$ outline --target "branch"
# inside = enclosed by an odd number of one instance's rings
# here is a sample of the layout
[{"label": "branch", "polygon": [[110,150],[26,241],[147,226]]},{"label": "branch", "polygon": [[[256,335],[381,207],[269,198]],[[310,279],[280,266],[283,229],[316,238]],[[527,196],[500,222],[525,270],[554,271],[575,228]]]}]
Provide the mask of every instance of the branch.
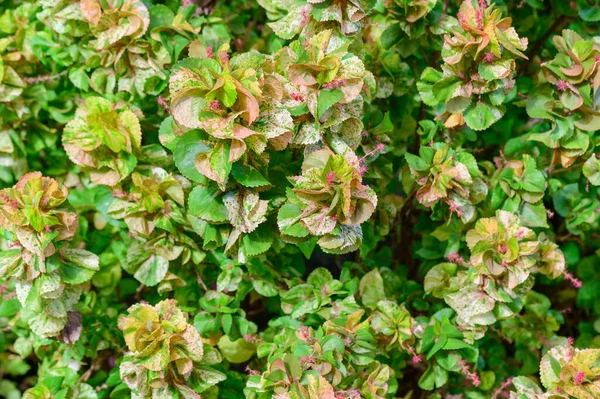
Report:
[{"label": "branch", "polygon": [[[529,60],[538,53],[542,45],[557,31],[561,29],[565,25],[569,22],[570,18],[564,14],[559,16],[551,26],[546,32],[534,45],[530,47],[529,51],[527,51],[526,55]],[[518,69],[518,75],[522,75],[528,63],[522,61]]]}]

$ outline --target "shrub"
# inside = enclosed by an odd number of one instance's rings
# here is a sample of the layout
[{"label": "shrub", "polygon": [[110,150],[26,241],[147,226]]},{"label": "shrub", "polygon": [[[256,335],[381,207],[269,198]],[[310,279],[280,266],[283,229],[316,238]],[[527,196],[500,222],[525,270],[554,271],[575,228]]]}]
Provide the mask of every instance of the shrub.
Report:
[{"label": "shrub", "polygon": [[600,10],[598,1],[480,0],[124,0],[7,0],[0,4],[0,398],[402,399],[600,399],[600,157],[596,148],[600,138]]}]

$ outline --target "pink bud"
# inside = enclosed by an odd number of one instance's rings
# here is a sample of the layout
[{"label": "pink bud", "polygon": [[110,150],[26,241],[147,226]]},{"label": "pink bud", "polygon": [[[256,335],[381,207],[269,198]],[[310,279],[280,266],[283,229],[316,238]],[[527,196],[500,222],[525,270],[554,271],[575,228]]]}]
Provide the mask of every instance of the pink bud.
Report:
[{"label": "pink bud", "polygon": [[483,13],[483,9],[479,8],[476,10],[475,19],[477,24],[477,28],[480,30],[484,29],[483,28],[483,19],[484,15]]},{"label": "pink bud", "polygon": [[358,170],[358,174],[362,177],[367,171],[368,173],[368,167],[363,163],[362,162],[359,166]]},{"label": "pink bud", "polygon": [[309,14],[309,9],[307,8],[303,8],[301,12],[301,20],[300,25],[303,27],[305,27],[308,23],[310,19]]},{"label": "pink bud", "polygon": [[455,263],[459,265],[464,265],[465,263],[464,259],[457,253],[452,253],[447,256],[448,261]]},{"label": "pink bud", "polygon": [[293,100],[298,101],[304,102],[304,97],[299,93],[291,93],[290,96]]},{"label": "pink bud", "polygon": [[334,171],[332,170],[326,174],[326,180],[329,185],[331,185],[335,184],[335,180],[337,176],[336,175]]},{"label": "pink bud", "polygon": [[483,61],[486,63],[491,63],[495,61],[495,57],[493,53],[491,52],[486,52],[483,58]]},{"label": "pink bud", "polygon": [[574,384],[579,385],[580,385],[584,382],[585,378],[585,373],[582,371],[581,371],[577,373],[573,379]]},{"label": "pink bud", "polygon": [[480,384],[481,383],[479,378],[477,374],[475,373],[471,373],[470,378],[470,379],[475,387],[478,387]]},{"label": "pink bud", "polygon": [[220,59],[222,64],[227,64],[229,61],[229,55],[225,52],[221,52],[219,53],[219,57]]},{"label": "pink bud", "polygon": [[573,287],[577,289],[581,288],[582,284],[581,280],[580,280],[568,272],[564,272],[564,276],[565,280],[569,281]]},{"label": "pink bud", "polygon": [[217,111],[221,110],[221,105],[219,101],[220,100],[212,100],[209,105],[210,107],[213,111]]},{"label": "pink bud", "polygon": [[157,103],[161,106],[162,106],[165,111],[170,112],[167,100],[163,97],[162,96],[158,96],[157,99]]},{"label": "pink bud", "polygon": [[421,355],[418,355],[413,347],[409,347],[409,349],[408,349],[412,356],[412,360],[411,358],[413,364],[418,364],[422,362],[422,360],[423,360]]}]

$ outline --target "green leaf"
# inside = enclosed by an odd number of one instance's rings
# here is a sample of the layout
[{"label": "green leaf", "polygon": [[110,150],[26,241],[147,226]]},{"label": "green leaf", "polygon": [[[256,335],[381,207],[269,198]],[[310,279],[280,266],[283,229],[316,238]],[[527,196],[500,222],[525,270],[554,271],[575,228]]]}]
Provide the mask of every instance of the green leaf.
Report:
[{"label": "green leaf", "polygon": [[15,342],[14,341],[13,347],[16,353],[18,353],[23,359],[27,358],[32,351],[33,349],[33,341],[24,337],[18,337]]},{"label": "green leaf", "polygon": [[256,256],[265,252],[270,248],[274,240],[274,236],[271,231],[270,227],[265,224],[261,224],[252,232],[244,235],[242,240],[243,244],[244,252],[248,257]]},{"label": "green leaf", "polygon": [[217,182],[221,188],[223,188],[228,179],[229,174],[232,168],[232,165],[229,159],[230,149],[230,144],[226,142],[219,142],[212,150],[209,161],[211,170],[216,174],[217,178]]},{"label": "green leaf", "polygon": [[270,185],[270,182],[256,169],[252,166],[244,163],[240,161],[233,164],[231,172],[233,177],[241,184],[246,187],[252,188]]},{"label": "green leaf", "polygon": [[597,155],[592,155],[585,163],[582,168],[582,171],[585,177],[587,177],[591,184],[595,186],[600,186],[600,160],[595,156]]},{"label": "green leaf", "polygon": [[541,227],[545,228],[549,227],[547,221],[547,213],[544,205],[541,201],[536,204],[524,203],[522,209],[521,214],[521,218],[523,225],[531,227]]},{"label": "green leaf", "polygon": [[225,335],[220,338],[218,345],[219,349],[224,358],[233,363],[244,363],[251,359],[256,352],[256,346],[248,342],[242,338],[232,341],[229,336]]},{"label": "green leaf", "polygon": [[164,279],[169,267],[169,261],[161,256],[153,254],[145,261],[140,266],[133,276],[140,282],[147,286],[152,287],[156,285]]},{"label": "green leaf", "polygon": [[360,294],[364,305],[371,309],[375,309],[379,301],[386,299],[384,284],[383,280],[378,270],[375,269],[364,275],[360,282]]},{"label": "green leaf", "polygon": [[228,221],[228,215],[227,210],[222,200],[222,196],[220,190],[213,185],[195,187],[190,194],[188,201],[188,208],[191,215],[199,217],[213,223],[222,223]]},{"label": "green leaf", "polygon": [[98,256],[88,251],[76,249],[64,249],[60,254],[63,261],[64,262],[60,269],[61,279],[65,282],[71,284],[80,284],[90,280],[99,269],[99,260]]},{"label": "green leaf", "polygon": [[70,69],[68,75],[70,80],[74,86],[81,90],[85,91],[89,91],[89,79],[83,67],[75,69]]},{"label": "green leaf", "polygon": [[201,183],[206,182],[206,177],[199,173],[195,166],[194,162],[198,154],[203,153],[208,153],[212,148],[203,141],[202,141],[200,132],[196,130],[193,130],[186,133],[176,141],[174,152],[174,161],[176,166],[183,175],[189,179]]},{"label": "green leaf", "polygon": [[462,82],[457,76],[448,76],[450,77],[445,77],[438,81],[433,84],[432,89],[433,94],[438,102],[445,103],[452,98],[457,88]]},{"label": "green leaf", "polygon": [[466,124],[472,129],[477,131],[484,130],[488,128],[502,117],[505,111],[503,106],[493,106],[482,101],[478,101],[473,103],[465,110],[464,117]]},{"label": "green leaf", "polygon": [[335,104],[339,102],[342,99],[343,95],[342,91],[339,89],[326,89],[320,91],[318,99],[317,116],[316,114],[317,119],[321,119],[325,112]]}]

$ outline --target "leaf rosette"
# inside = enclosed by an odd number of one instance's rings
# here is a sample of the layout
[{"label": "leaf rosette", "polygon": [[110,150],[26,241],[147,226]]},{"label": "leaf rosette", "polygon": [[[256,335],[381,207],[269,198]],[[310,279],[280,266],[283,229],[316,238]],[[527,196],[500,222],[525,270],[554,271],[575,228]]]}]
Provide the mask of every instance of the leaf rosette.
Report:
[{"label": "leaf rosette", "polygon": [[61,206],[67,198],[67,189],[55,180],[44,176],[39,172],[25,174],[14,187],[2,190],[0,194],[0,226],[10,232],[15,239],[11,248],[0,253],[0,277],[7,279],[14,278],[16,282],[16,294],[22,306],[21,316],[29,325],[34,333],[42,337],[55,337],[62,331],[67,322],[67,313],[73,309],[88,282],[99,269],[99,258],[91,252],[81,249],[69,248],[69,242],[74,236],[78,223],[77,213],[66,211]]},{"label": "leaf rosette", "polygon": [[600,379],[597,378],[600,374],[600,349],[577,349],[569,344],[565,346],[557,346],[549,350],[542,358],[540,365],[540,379],[543,385],[549,392],[566,397],[572,397],[578,399],[592,399],[600,395]]},{"label": "leaf rosette", "polygon": [[502,18],[502,12],[493,5],[486,6],[485,1],[474,7],[472,0],[464,0],[457,16],[461,28],[452,36],[446,34],[441,56],[444,61],[441,72],[430,67],[425,68],[417,86],[424,102],[429,106],[445,105],[446,127],[457,127],[465,124],[474,130],[486,130],[504,115],[505,109],[503,102],[514,89],[515,61],[516,57],[526,58],[523,53],[527,46],[527,38],[519,38],[516,30],[511,26],[512,18]]},{"label": "leaf rosette", "polygon": [[530,117],[544,119],[550,123],[550,129],[542,133],[534,133],[529,136],[530,140],[541,142],[554,150],[553,163],[568,167],[588,151],[592,144],[592,133],[600,128],[600,107],[598,106],[597,95],[600,84],[600,45],[592,40],[585,40],[577,33],[571,30],[563,30],[562,36],[554,35],[553,42],[558,52],[553,60],[543,63],[540,84],[527,103],[527,111]]},{"label": "leaf rosette", "polygon": [[288,191],[288,202],[279,210],[278,223],[282,235],[297,238],[305,238],[310,235],[320,237],[319,244],[326,251],[347,251],[357,246],[361,238],[360,225],[372,215],[377,204],[377,198],[373,190],[362,184],[359,160],[350,150],[344,155],[337,155],[329,150],[319,150],[307,155],[302,166],[302,175],[289,178],[294,187]]},{"label": "leaf rosette", "polygon": [[258,2],[267,12],[269,19],[275,21],[269,23],[275,34],[283,39],[292,39],[303,32],[308,36],[329,28],[334,28],[343,35],[351,36],[359,32],[363,25],[363,20],[367,14],[369,9],[368,1],[361,0],[260,0]]},{"label": "leaf rosette", "polygon": [[63,133],[62,142],[70,160],[89,173],[92,182],[109,186],[114,186],[131,174],[137,164],[136,154],[141,150],[141,129],[138,117],[133,111],[120,104],[114,104],[102,97],[89,97],[78,108],[74,119],[66,125]]},{"label": "leaf rosette", "polygon": [[435,143],[431,146],[420,146],[419,156],[408,153],[405,154],[412,178],[417,185],[416,198],[423,206],[432,207],[440,203],[445,203],[451,212],[455,212],[465,222],[472,220],[475,215],[475,205],[485,199],[488,189],[486,184],[481,178],[481,173],[478,168],[475,158],[469,153],[465,151],[456,151],[446,144],[440,143]]},{"label": "leaf rosette", "polygon": [[[260,159],[267,148],[277,151],[285,149],[290,139],[293,128],[293,121],[290,113],[277,102],[277,97],[269,94],[281,92],[281,83],[276,79],[264,74],[263,68],[269,62],[268,58],[258,53],[245,53],[229,58],[228,51],[229,47],[224,45],[216,57],[206,48],[204,58],[189,58],[176,64],[170,79],[171,109],[175,121],[188,129],[201,129],[206,133],[201,139],[201,143],[207,148],[197,154],[194,163],[196,170],[209,179],[215,181],[223,191],[229,179],[231,166],[234,162],[254,156]],[[263,162],[269,158],[262,156]]]},{"label": "leaf rosette", "polygon": [[533,284],[532,273],[540,273],[554,279],[564,274],[565,268],[565,257],[557,245],[547,240],[544,234],[537,235],[529,228],[522,226],[518,216],[500,209],[493,218],[482,218],[477,221],[474,228],[468,231],[466,236],[467,244],[472,253],[469,263],[443,263],[433,267],[426,276],[424,284],[425,291],[445,300],[448,305],[458,313],[458,323],[475,329],[492,324],[497,320],[509,318],[520,311],[523,306],[523,297],[530,291]]},{"label": "leaf rosette", "polygon": [[115,189],[117,197],[112,203],[108,211],[109,215],[117,219],[123,219],[132,233],[141,235],[148,238],[156,227],[174,234],[178,232],[177,225],[187,224],[183,212],[185,204],[183,184],[162,168],[154,167],[146,173],[133,172],[131,177],[133,185],[128,194]]},{"label": "leaf rosette", "polygon": [[201,337],[195,328],[187,322],[187,315],[178,308],[174,300],[164,300],[153,306],[146,304],[137,304],[128,309],[128,314],[119,317],[118,326],[123,332],[126,344],[130,352],[124,359],[120,366],[121,377],[128,386],[143,398],[160,397],[176,397],[201,398],[200,394],[225,379],[225,375],[211,367],[222,360],[218,351],[202,341]]},{"label": "leaf rosette", "polygon": [[115,0],[111,1],[91,0],[82,0],[80,3],[82,16],[90,23],[93,32],[96,37],[95,42],[96,49],[104,49],[124,41],[137,39],[144,35],[148,28],[150,23],[150,18],[148,10],[144,3],[139,0]]},{"label": "leaf rosette", "polygon": [[360,143],[364,129],[361,114],[365,99],[375,87],[374,75],[367,71],[361,59],[347,52],[347,45],[338,42],[333,31],[325,30],[310,38],[306,46],[301,46],[296,42],[288,48],[282,49],[276,56],[281,74],[287,76],[289,80],[284,87],[286,96],[283,103],[296,118],[296,130],[290,144],[301,145],[308,145],[322,142],[327,135],[339,136],[351,148],[355,150]]}]

